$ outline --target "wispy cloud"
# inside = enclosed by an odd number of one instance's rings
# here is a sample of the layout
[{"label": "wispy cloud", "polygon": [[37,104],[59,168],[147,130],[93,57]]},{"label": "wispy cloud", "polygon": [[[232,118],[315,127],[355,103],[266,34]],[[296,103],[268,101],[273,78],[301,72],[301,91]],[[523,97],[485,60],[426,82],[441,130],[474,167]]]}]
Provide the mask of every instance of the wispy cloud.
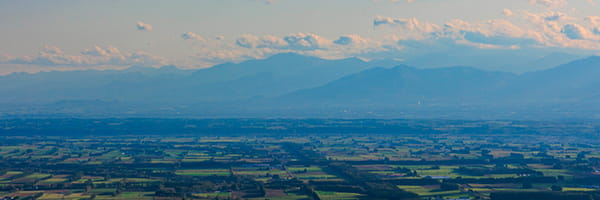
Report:
[{"label": "wispy cloud", "polygon": [[260,48],[281,49],[285,49],[307,51],[326,48],[326,46],[331,45],[332,41],[318,35],[310,33],[297,33],[282,37],[278,37],[270,35],[260,37],[251,35],[245,35],[241,37],[236,40],[236,44],[241,47],[248,48]]},{"label": "wispy cloud", "polygon": [[502,12],[503,15],[508,17],[513,15],[513,14],[512,10],[508,9],[504,9]]},{"label": "wispy cloud", "polygon": [[562,7],[566,6],[567,2],[566,0],[530,0],[530,3],[534,5],[537,5],[547,7]]},{"label": "wispy cloud", "polygon": [[98,66],[102,65],[121,66],[137,65],[154,66],[160,65],[164,63],[164,59],[142,52],[124,53],[114,47],[110,46],[104,48],[99,46],[95,46],[89,49],[85,49],[78,54],[68,54],[62,51],[60,48],[52,46],[45,46],[43,50],[39,52],[37,56],[27,56],[14,58],[6,61],[3,63],[48,66]]},{"label": "wispy cloud", "polygon": [[561,31],[563,33],[570,39],[577,40],[583,40],[590,37],[590,34],[585,28],[578,24],[566,24]]},{"label": "wispy cloud", "polygon": [[154,28],[149,24],[147,24],[143,22],[137,22],[136,24],[136,28],[141,31],[150,31]]},{"label": "wispy cloud", "polygon": [[181,38],[185,40],[196,40],[201,41],[205,40],[204,37],[201,36],[195,33],[191,32],[186,32],[182,34],[181,33]]},{"label": "wispy cloud", "polygon": [[517,26],[511,20],[501,19],[497,19],[480,22],[469,22],[457,19],[451,20],[442,25],[438,25],[425,22],[412,18],[397,18],[383,17],[379,16],[374,19],[373,26],[377,27],[385,25],[390,27],[388,31],[393,31],[399,36],[398,40],[427,40],[436,41],[441,38],[448,38],[461,43],[470,44],[484,48],[517,48],[529,46],[538,48],[549,47],[588,49],[600,49],[600,39],[596,36],[600,35],[600,17],[591,16],[584,19],[573,17],[565,13],[556,11],[548,11],[539,13],[535,13],[524,10],[513,11],[506,9],[502,13],[510,19],[514,19],[519,22]]},{"label": "wispy cloud", "polygon": [[368,42],[368,40],[358,35],[342,35],[336,40],[332,42],[339,45],[347,46],[352,45],[362,46],[367,44]]}]

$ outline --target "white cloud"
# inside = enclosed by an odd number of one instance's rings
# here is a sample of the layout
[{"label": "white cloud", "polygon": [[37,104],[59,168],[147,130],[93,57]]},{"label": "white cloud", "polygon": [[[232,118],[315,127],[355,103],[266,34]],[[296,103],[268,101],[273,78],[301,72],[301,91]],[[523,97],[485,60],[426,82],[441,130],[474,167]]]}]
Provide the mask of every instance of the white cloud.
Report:
[{"label": "white cloud", "polygon": [[146,52],[141,51],[137,51],[126,55],[124,60],[117,60],[122,62],[115,62],[117,63],[121,63],[121,65],[134,65],[155,66],[162,65],[165,63],[163,59],[157,56],[152,55]]},{"label": "white cloud", "polygon": [[282,49],[297,50],[304,51],[308,51],[325,48],[333,43],[331,41],[324,38],[315,34],[307,33],[298,33],[286,36],[282,38],[280,37],[268,35],[260,37],[252,35],[245,35],[241,37],[236,40],[236,44],[241,47],[248,48],[259,48]]},{"label": "white cloud", "polygon": [[557,21],[562,20],[566,18],[568,18],[568,17],[565,13],[559,12],[553,12],[553,13],[544,17],[545,20],[548,21]]},{"label": "white cloud", "polygon": [[264,48],[283,49],[288,48],[288,44],[281,38],[275,36],[269,35],[262,37],[256,47],[260,48]]},{"label": "white cloud", "polygon": [[394,18],[378,16],[373,22],[373,26],[377,27],[385,25],[389,26],[389,30],[396,32],[396,37],[415,39],[424,39],[430,37],[431,34],[441,33],[443,31],[443,27],[438,25],[427,22],[421,21],[415,18]]},{"label": "white cloud", "polygon": [[42,53],[53,54],[61,54],[65,53],[59,48],[54,46],[45,45],[43,50]]},{"label": "white cloud", "polygon": [[136,27],[138,30],[145,31],[150,31],[154,28],[149,24],[147,24],[142,22],[138,22],[136,23]]},{"label": "white cloud", "polygon": [[203,41],[205,40],[204,37],[201,36],[195,33],[191,32],[186,32],[182,34],[181,33],[181,38],[185,40],[194,40]]},{"label": "white cloud", "polygon": [[456,49],[467,50],[475,52],[479,49],[501,50],[559,48],[587,50],[600,49],[600,27],[593,24],[600,24],[600,17],[588,17],[585,24],[581,18],[576,18],[561,12],[548,10],[544,12],[534,13],[524,10],[514,10],[504,9],[503,14],[509,18],[473,22],[455,19],[443,24],[435,24],[413,18],[395,18],[379,16],[374,19],[372,25],[379,31],[385,31],[385,36],[377,39],[364,38],[358,35],[341,35],[333,40],[311,33],[300,33],[283,36],[264,35],[266,36],[244,35],[236,40],[234,47],[227,51],[208,50],[202,55],[208,60],[213,61],[237,58],[258,58],[282,52],[291,52],[328,58],[340,58],[352,56],[356,56],[370,59],[375,58],[399,58],[408,59],[412,56],[420,56],[434,52],[452,52]]},{"label": "white cloud", "polygon": [[241,47],[248,48],[262,48],[283,49],[288,47],[288,43],[281,38],[274,36],[268,35],[260,37],[252,35],[244,35],[236,40],[236,44]]},{"label": "white cloud", "polygon": [[545,24],[546,22],[550,22],[571,21],[576,20],[576,18],[569,16],[565,13],[556,11],[550,11],[539,13],[533,13],[526,11],[521,11],[520,16],[521,17],[533,23]]},{"label": "white cloud", "polygon": [[367,44],[368,42],[368,40],[358,35],[342,35],[336,40],[332,42],[339,45],[347,46],[351,45],[358,46],[363,46]]},{"label": "white cloud", "polygon": [[94,47],[90,49],[86,49],[81,52],[83,55],[100,56],[112,56],[119,55],[121,54],[119,50],[117,48],[110,46],[106,47],[108,48],[103,48],[99,46],[94,46]]},{"label": "white cloud", "polygon": [[509,21],[500,19],[495,20],[490,20],[480,23],[471,23],[461,20],[453,20],[445,24],[444,36],[466,41],[481,45],[488,45],[485,47],[504,48],[511,47],[514,45],[529,45],[538,43],[540,39],[538,35],[534,32],[525,30],[515,25]]},{"label": "white cloud", "polygon": [[406,30],[413,31],[429,32],[433,32],[439,30],[440,26],[433,24],[425,22],[420,21],[415,18],[393,18],[387,17],[377,16],[373,23],[374,26],[389,25],[395,25],[400,27]]},{"label": "white cloud", "polygon": [[585,21],[591,26],[592,32],[592,33],[596,35],[600,35],[600,16],[589,16],[585,18]]},{"label": "white cloud", "polygon": [[420,21],[416,19],[392,18],[379,16],[374,21],[374,26],[389,25],[393,27],[400,27],[395,31],[401,35],[397,40],[437,40],[442,38],[446,38],[467,44],[478,46],[485,48],[515,48],[515,45],[530,45],[539,43],[539,35],[532,31],[523,29],[507,20],[498,19],[475,23],[471,23],[466,21],[457,19],[451,20],[442,26]]},{"label": "white cloud", "polygon": [[256,47],[259,40],[259,37],[252,35],[248,35],[248,34],[242,36],[236,40],[236,44],[241,47],[248,48],[254,48]]},{"label": "white cloud", "polygon": [[566,24],[561,31],[563,33],[570,39],[575,40],[595,39],[598,38],[593,35],[593,33],[589,31],[584,27],[578,24]]},{"label": "white cloud", "polygon": [[597,27],[593,28],[592,32],[596,35],[600,35],[600,27]]},{"label": "white cloud", "polygon": [[117,66],[139,65],[154,66],[161,65],[165,62],[162,58],[143,52],[123,53],[116,48],[111,46],[104,48],[97,46],[89,49],[85,49],[78,54],[73,55],[63,52],[59,47],[47,46],[35,56],[28,56],[20,57],[5,61],[5,63],[30,65],[47,66],[100,66],[104,65]]},{"label": "white cloud", "polygon": [[530,0],[530,3],[534,5],[537,5],[547,7],[564,7],[567,3],[567,1],[565,0]]},{"label": "white cloud", "polygon": [[[291,52],[306,55],[316,56],[331,59],[336,59],[364,55],[372,52],[383,51],[384,47],[382,42],[373,40],[356,35],[341,35],[335,41],[318,35],[307,33],[298,33],[280,37],[268,35],[264,36],[244,35],[236,40],[236,45],[243,48],[241,51],[237,49],[232,51],[233,53],[226,53],[222,52],[216,53],[212,52],[203,54],[204,56],[209,55],[213,55],[213,57],[223,58],[223,55],[244,55],[252,57],[261,58],[278,53]],[[395,41],[391,41],[386,45],[396,46]]]},{"label": "white cloud", "polygon": [[[594,33],[594,24],[598,22],[596,17],[592,16],[582,19],[569,16],[565,13],[553,11],[549,11],[540,13],[533,13],[526,11],[521,11],[519,17],[525,19],[529,23],[523,26],[537,34],[541,44],[540,47],[555,47],[564,48],[587,49],[600,49],[600,44],[598,38]],[[587,22],[587,24],[583,24],[580,22]]]},{"label": "white cloud", "polygon": [[585,21],[591,24],[596,26],[599,25],[600,25],[600,16],[589,16],[585,18]]},{"label": "white cloud", "polygon": [[513,12],[509,9],[504,9],[502,12],[503,15],[506,16],[512,16],[513,14]]},{"label": "white cloud", "polygon": [[69,55],[64,54],[62,50],[57,47],[51,46],[45,46],[43,50],[39,52],[37,56],[29,56],[19,57],[8,61],[8,63],[17,64],[22,64],[43,65],[87,65],[86,60],[79,56]]},{"label": "white cloud", "polygon": [[309,33],[298,33],[296,34],[290,35],[283,38],[288,44],[290,49],[305,50],[314,50],[324,48],[332,43],[331,41],[324,38],[315,34]]}]

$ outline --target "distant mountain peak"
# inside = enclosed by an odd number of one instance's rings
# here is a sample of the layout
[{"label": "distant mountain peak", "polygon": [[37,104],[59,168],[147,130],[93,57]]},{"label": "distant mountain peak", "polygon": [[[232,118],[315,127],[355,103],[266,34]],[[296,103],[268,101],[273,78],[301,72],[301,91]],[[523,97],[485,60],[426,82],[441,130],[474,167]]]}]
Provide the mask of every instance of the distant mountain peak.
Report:
[{"label": "distant mountain peak", "polygon": [[320,60],[320,58],[312,56],[303,55],[291,52],[286,52],[288,53],[282,53],[273,55],[265,59],[264,60],[264,61],[273,62],[296,62],[305,60],[309,59],[314,60]]},{"label": "distant mountain peak", "polygon": [[397,70],[413,70],[417,68],[410,66],[402,64],[398,65],[397,65],[392,68],[392,69]]},{"label": "distant mountain peak", "polygon": [[158,69],[165,70],[180,70],[177,66],[173,65],[165,65],[163,66],[162,66]]},{"label": "distant mountain peak", "polygon": [[582,63],[580,64],[587,63],[600,64],[600,56],[589,56],[591,57],[583,58],[585,59],[576,60],[570,63]]},{"label": "distant mountain peak", "polygon": [[569,63],[564,64],[560,65],[557,67],[546,70],[544,71],[557,71],[566,70],[570,71],[570,72],[583,70],[583,72],[584,72],[591,69],[600,69],[600,56],[591,56],[586,58],[585,58],[569,62]]},{"label": "distant mountain peak", "polygon": [[146,71],[150,69],[156,69],[151,67],[139,65],[133,65],[129,67],[124,69],[123,71],[135,72],[142,71]]},{"label": "distant mountain peak", "polygon": [[340,60],[346,62],[351,63],[368,63],[368,62],[358,57],[350,57],[346,58]]}]

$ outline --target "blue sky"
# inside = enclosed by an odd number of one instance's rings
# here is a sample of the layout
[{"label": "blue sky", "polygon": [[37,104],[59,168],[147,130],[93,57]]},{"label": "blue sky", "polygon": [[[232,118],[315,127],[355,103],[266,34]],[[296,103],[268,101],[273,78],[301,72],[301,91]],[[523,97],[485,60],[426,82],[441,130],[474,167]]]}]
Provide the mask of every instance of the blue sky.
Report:
[{"label": "blue sky", "polygon": [[156,66],[172,64],[185,68],[202,68],[225,62],[262,58],[281,52],[291,52],[328,58],[360,57],[366,59],[389,59],[404,60],[438,51],[448,50],[481,51],[518,51],[540,56],[540,52],[561,52],[585,55],[597,54],[600,50],[600,9],[600,1],[594,0],[415,0],[410,2],[403,0],[199,0],[179,1],[143,0],[113,0],[91,1],[61,0],[43,1],[22,0],[18,1],[0,0],[0,73],[23,71],[58,70],[92,68],[116,68],[134,65]]}]

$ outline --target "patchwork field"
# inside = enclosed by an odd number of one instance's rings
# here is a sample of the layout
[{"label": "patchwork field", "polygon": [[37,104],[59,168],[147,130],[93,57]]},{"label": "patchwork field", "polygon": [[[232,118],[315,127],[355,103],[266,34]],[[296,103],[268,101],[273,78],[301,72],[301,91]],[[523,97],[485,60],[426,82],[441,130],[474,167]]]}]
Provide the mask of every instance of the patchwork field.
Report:
[{"label": "patchwork field", "polygon": [[127,199],[241,199],[264,200],[359,199],[487,199],[500,200],[497,194],[588,195],[592,199],[600,195],[600,147],[594,140],[582,140],[567,136],[538,137],[534,135],[522,135],[519,140],[510,135],[496,134],[398,134],[340,135],[291,134],[287,135],[241,136],[215,136],[185,135],[179,136],[133,135],[81,137],[21,136],[0,136],[0,195],[6,198],[51,200],[68,199],[100,199],[104,200]]}]

